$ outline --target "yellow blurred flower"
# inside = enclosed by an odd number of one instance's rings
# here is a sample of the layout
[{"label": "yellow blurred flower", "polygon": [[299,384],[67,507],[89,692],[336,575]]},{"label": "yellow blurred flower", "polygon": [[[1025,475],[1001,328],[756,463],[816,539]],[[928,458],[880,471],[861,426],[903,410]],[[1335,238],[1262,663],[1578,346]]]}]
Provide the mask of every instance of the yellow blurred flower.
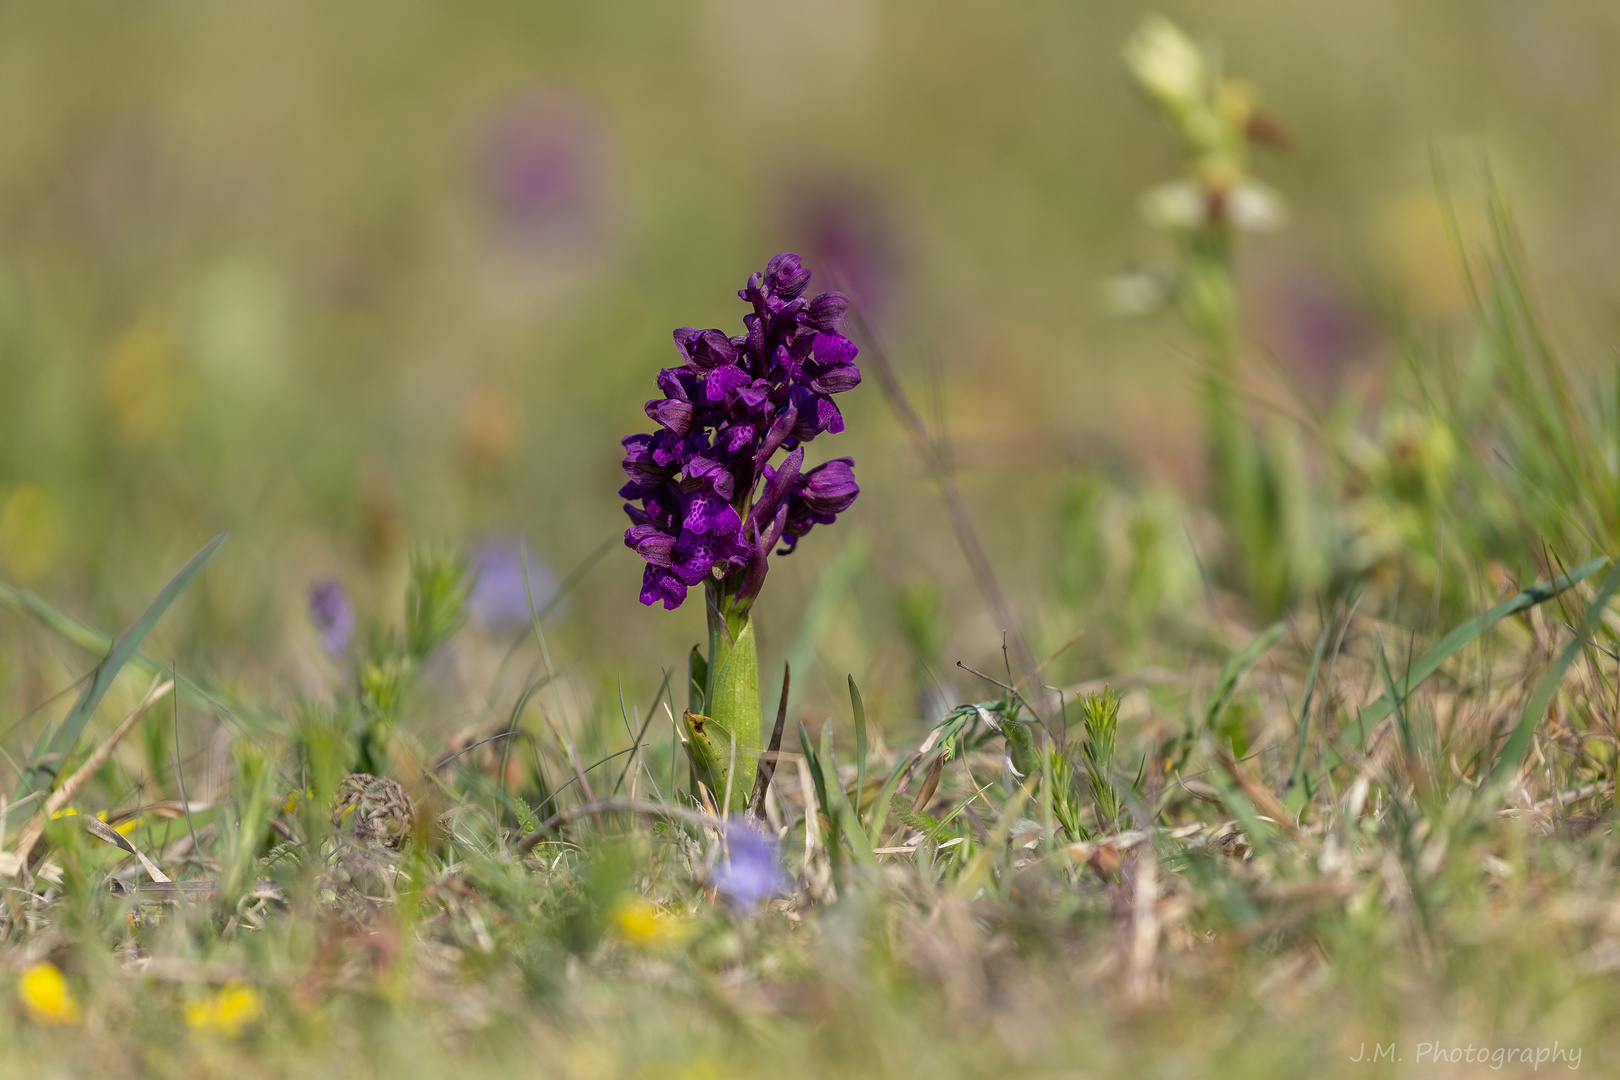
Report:
[{"label": "yellow blurred flower", "polygon": [[62,533],[60,514],[52,497],[36,485],[24,484],[11,491],[0,506],[0,558],[12,574],[25,580],[35,578],[49,570],[56,560]]},{"label": "yellow blurred flower", "polygon": [[464,463],[472,472],[485,473],[497,470],[510,460],[520,440],[523,423],[522,405],[520,399],[510,391],[494,385],[480,385],[472,390],[463,404],[460,420],[460,449]]},{"label": "yellow blurred flower", "polygon": [[706,1055],[701,1055],[683,1064],[666,1061],[646,1062],[633,1073],[635,1080],[719,1080],[726,1075],[740,1075],[744,1070],[730,1061],[719,1061]]},{"label": "yellow blurred flower", "polygon": [[[132,835],[138,824],[138,818],[131,818],[112,826],[117,832],[126,836]],[[68,817],[79,816],[79,811],[69,804],[51,814],[51,820],[56,820]],[[107,811],[100,811],[95,816],[99,821],[108,822]],[[92,843],[105,843],[98,839],[93,839]]]},{"label": "yellow blurred flower", "polygon": [[114,346],[106,368],[106,392],[120,433],[131,443],[149,443],[169,433],[176,426],[189,400],[189,388],[178,369],[170,336],[152,322],[142,322],[129,329]]},{"label": "yellow blurred flower", "polygon": [[719,1080],[726,1073],[711,1058],[704,1056],[693,1060],[680,1074],[680,1080]]},{"label": "yellow blurred flower", "polygon": [[612,916],[613,925],[620,938],[643,947],[660,948],[678,945],[690,936],[693,927],[687,919],[663,910],[646,898],[635,894],[625,894],[614,905]]},{"label": "yellow blurred flower", "polygon": [[262,1017],[264,1010],[262,998],[253,988],[239,983],[231,983],[208,996],[187,1002],[184,1007],[184,1017],[188,1026],[195,1031],[219,1034],[229,1038],[236,1038]]},{"label": "yellow blurred flower", "polygon": [[1476,220],[1447,220],[1451,210],[1428,191],[1411,191],[1388,196],[1376,207],[1369,224],[1373,250],[1382,273],[1406,305],[1418,316],[1437,318],[1458,314],[1466,307],[1467,295],[1459,244],[1452,239],[1451,227],[1454,223],[1461,233],[1460,244],[1464,251],[1483,230]]},{"label": "yellow blurred flower", "polygon": [[75,1025],[81,1022],[80,1007],[61,972],[51,963],[42,961],[32,965],[20,975],[17,985],[18,996],[31,1019],[37,1023],[49,1025]]}]

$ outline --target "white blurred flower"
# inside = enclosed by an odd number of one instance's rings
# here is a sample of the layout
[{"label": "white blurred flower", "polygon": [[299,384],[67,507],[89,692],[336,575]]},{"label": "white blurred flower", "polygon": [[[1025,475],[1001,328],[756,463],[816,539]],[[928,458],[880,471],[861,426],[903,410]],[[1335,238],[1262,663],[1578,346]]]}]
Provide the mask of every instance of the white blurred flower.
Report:
[{"label": "white blurred flower", "polygon": [[1121,318],[1145,317],[1163,308],[1169,298],[1169,291],[1165,282],[1158,276],[1146,271],[1135,270],[1118,273],[1103,279],[1098,285],[1102,307],[1107,314]]},{"label": "white blurred flower", "polygon": [[1141,214],[1152,227],[1168,231],[1182,231],[1197,228],[1205,223],[1208,199],[1203,189],[1189,179],[1179,179],[1152,187],[1141,196],[1140,205]]},{"label": "white blurred flower", "polygon": [[1236,229],[1247,232],[1272,231],[1286,222],[1286,206],[1278,192],[1258,181],[1247,178],[1225,192],[1219,202],[1212,197],[1213,193],[1191,179],[1180,179],[1153,187],[1143,194],[1140,204],[1142,215],[1152,227],[1171,232],[1193,230],[1209,224],[1211,211],[1217,205],[1222,205],[1226,219]]},{"label": "white blurred flower", "polygon": [[1227,213],[1234,226],[1241,230],[1257,232],[1274,230],[1286,222],[1286,207],[1280,195],[1270,187],[1258,181],[1250,179],[1242,182],[1227,195]]},{"label": "white blurred flower", "polygon": [[1171,21],[1159,15],[1149,15],[1125,46],[1124,57],[1134,76],[1143,89],[1163,107],[1176,112],[1184,111],[1201,101],[1205,94],[1207,86],[1204,58],[1197,46]]}]

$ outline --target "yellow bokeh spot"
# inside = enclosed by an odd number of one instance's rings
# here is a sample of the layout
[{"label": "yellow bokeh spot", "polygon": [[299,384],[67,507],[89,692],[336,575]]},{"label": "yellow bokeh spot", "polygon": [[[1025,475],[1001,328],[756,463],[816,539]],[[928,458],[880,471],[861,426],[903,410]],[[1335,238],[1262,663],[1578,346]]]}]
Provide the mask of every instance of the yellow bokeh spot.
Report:
[{"label": "yellow bokeh spot", "polygon": [[81,1019],[80,1007],[61,972],[52,963],[41,961],[27,968],[19,977],[17,985],[18,996],[30,1018],[37,1023],[51,1025],[77,1025]]},{"label": "yellow bokeh spot", "polygon": [[228,1038],[236,1038],[264,1015],[263,1000],[254,988],[239,983],[231,983],[210,995],[187,1002],[184,1007],[184,1018],[191,1030],[222,1035]]},{"label": "yellow bokeh spot", "polygon": [[521,436],[523,417],[521,403],[514,393],[494,385],[481,385],[472,390],[463,404],[460,420],[460,443],[464,461],[476,471],[495,470],[506,464],[515,452]]},{"label": "yellow bokeh spot", "polygon": [[720,1063],[705,1054],[684,1063],[665,1061],[645,1063],[634,1073],[636,1080],[721,1080],[723,1076],[740,1074],[743,1070],[734,1067],[729,1063]]},{"label": "yellow bokeh spot", "polygon": [[25,484],[12,490],[0,505],[0,557],[13,575],[24,580],[40,576],[53,566],[58,554],[62,531],[61,517],[55,502],[47,492],[37,486]]},{"label": "yellow bokeh spot", "polygon": [[106,368],[106,390],[115,421],[121,434],[130,442],[147,443],[157,440],[175,428],[189,401],[189,389],[177,368],[170,336],[151,322],[142,322],[127,331],[114,346]]},{"label": "yellow bokeh spot", "polygon": [[[1416,315],[1439,318],[1461,312],[1466,302],[1464,280],[1446,209],[1435,195],[1426,193],[1412,192],[1385,199],[1374,212],[1371,233],[1375,253],[1389,282]],[[1474,230],[1459,226],[1466,237]]]},{"label": "yellow bokeh spot", "polygon": [[681,1080],[720,1080],[723,1073],[713,1060],[707,1057],[699,1057],[688,1064],[679,1074]]},{"label": "yellow bokeh spot", "polygon": [[614,904],[612,918],[614,929],[620,937],[629,942],[643,947],[660,948],[678,945],[689,937],[692,929],[690,921],[682,917],[665,911],[644,897],[633,894],[625,894]]},{"label": "yellow bokeh spot", "polygon": [[[130,818],[112,827],[119,833],[127,837],[133,834],[138,824],[138,818]],[[80,815],[75,807],[68,805],[52,813],[51,821]],[[108,817],[106,811],[100,811],[95,815],[97,819],[107,823]],[[92,838],[92,842],[98,844],[106,842],[96,838]]]}]

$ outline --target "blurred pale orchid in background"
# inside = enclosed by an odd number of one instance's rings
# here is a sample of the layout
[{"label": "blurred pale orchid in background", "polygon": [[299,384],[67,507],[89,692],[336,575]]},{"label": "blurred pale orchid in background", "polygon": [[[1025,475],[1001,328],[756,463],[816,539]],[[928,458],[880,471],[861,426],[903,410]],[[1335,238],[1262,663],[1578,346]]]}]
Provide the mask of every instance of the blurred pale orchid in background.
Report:
[{"label": "blurred pale orchid in background", "polygon": [[1217,76],[1201,49],[1169,20],[1157,15],[1146,18],[1124,50],[1125,60],[1138,85],[1161,112],[1181,142],[1189,176],[1151,189],[1142,198],[1141,211],[1150,224],[1167,231],[1187,231],[1225,222],[1243,231],[1263,231],[1281,226],[1286,215],[1280,195],[1250,175],[1248,148],[1250,141],[1287,141],[1279,123],[1259,109],[1257,89],[1245,80]]}]

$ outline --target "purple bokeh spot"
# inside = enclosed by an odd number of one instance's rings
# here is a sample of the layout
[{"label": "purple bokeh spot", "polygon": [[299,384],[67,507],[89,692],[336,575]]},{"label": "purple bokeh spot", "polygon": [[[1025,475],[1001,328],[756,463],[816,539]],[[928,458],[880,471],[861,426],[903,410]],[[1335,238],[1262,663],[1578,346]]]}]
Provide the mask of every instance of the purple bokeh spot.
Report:
[{"label": "purple bokeh spot", "polygon": [[901,282],[900,244],[890,201],[873,185],[852,179],[830,180],[802,192],[790,202],[786,218],[791,234],[806,237],[805,248],[827,271],[829,283],[849,293],[860,305],[867,318],[882,319],[894,305]]},{"label": "purple bokeh spot", "polygon": [[752,910],[765,901],[786,892],[791,883],[781,865],[777,840],[757,824],[742,818],[732,818],[727,830],[727,846],[729,857],[721,861],[712,871],[711,882],[719,895],[732,907],[741,910]]},{"label": "purple bokeh spot", "polygon": [[607,172],[603,124],[587,102],[562,93],[536,90],[509,100],[497,108],[486,126],[482,154],[482,185],[493,216],[503,234],[536,247],[575,247],[589,242],[600,233],[603,215],[601,197]]},{"label": "purple bokeh spot", "polygon": [[347,593],[341,583],[334,579],[322,579],[311,584],[308,591],[308,601],[310,617],[317,630],[322,648],[330,655],[339,655],[347,648],[355,629],[355,613]]},{"label": "purple bokeh spot", "polygon": [[[469,597],[469,608],[475,620],[490,630],[511,631],[526,626],[531,620],[529,590],[533,593],[534,612],[540,611],[556,595],[557,581],[551,570],[532,550],[520,548],[521,541],[508,538],[492,538],[478,545],[473,553],[472,568],[477,577]],[[527,588],[524,573],[525,555],[527,560]]]}]

